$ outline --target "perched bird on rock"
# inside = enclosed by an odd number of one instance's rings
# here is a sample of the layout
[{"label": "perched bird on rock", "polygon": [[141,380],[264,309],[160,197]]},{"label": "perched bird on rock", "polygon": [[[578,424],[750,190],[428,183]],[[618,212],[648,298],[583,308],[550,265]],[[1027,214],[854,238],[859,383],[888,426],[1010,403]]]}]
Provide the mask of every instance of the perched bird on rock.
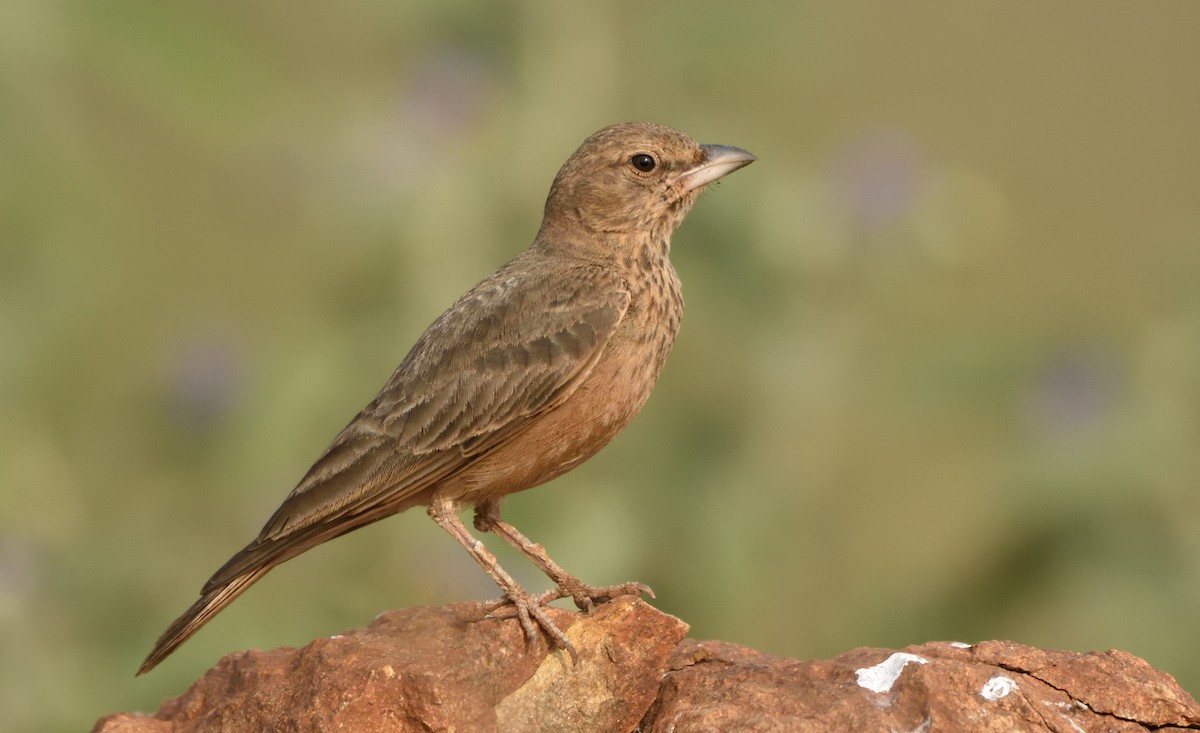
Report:
[{"label": "perched bird on rock", "polygon": [[[150,671],[211,618],[275,566],[319,544],[413,506],[424,505],[430,517],[458,541],[504,592],[491,610],[507,607],[520,621],[528,639],[536,638],[536,623],[557,646],[575,651],[542,607],[550,601],[569,596],[582,609],[619,595],[649,592],[640,582],[602,588],[586,585],[554,563],[544,550],[499,517],[504,496],[544,483],[576,467],[612,440],[642,408],[672,347],[683,311],[680,283],[668,258],[671,236],[706,185],[756,160],[752,154],[734,147],[698,144],[684,133],[654,124],[626,123],[604,128],[587,139],[560,169],[550,189],[541,226],[531,246],[467,292],[425,331],[376,397],[337,436],[249,545],[232,557],[202,588],[201,597],[164,632],[138,672]],[[522,552],[557,585],[539,596],[526,593],[460,521],[458,511],[473,505],[477,530],[492,532]]]}]

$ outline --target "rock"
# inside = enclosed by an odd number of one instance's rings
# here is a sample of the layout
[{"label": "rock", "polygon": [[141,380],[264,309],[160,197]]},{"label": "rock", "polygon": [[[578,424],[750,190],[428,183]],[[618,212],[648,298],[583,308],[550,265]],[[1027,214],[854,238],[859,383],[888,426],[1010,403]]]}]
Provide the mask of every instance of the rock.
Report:
[{"label": "rock", "polygon": [[1098,731],[1186,730],[1200,728],[1200,706],[1168,676],[1125,652],[1080,653],[1035,649],[1008,642],[985,642],[973,645],[938,642],[896,650],[860,648],[826,661],[803,661],[772,656],[732,644],[683,640],[687,625],[638,599],[625,597],[599,607],[591,617],[550,609],[580,654],[575,665],[564,651],[549,651],[543,639],[528,647],[515,620],[482,620],[478,603],[389,611],[365,629],[315,641],[302,649],[240,652],[224,658],[181,696],[165,702],[154,716],[120,713],[100,719],[93,730],[106,733],[180,733],[261,730],[324,731],[633,731],[675,733],[694,731]]},{"label": "rock", "polygon": [[303,648],[240,652],[225,657],[181,696],[165,702],[154,716],[119,714],[100,719],[93,730],[108,733],[205,733],[211,731],[503,731],[632,730],[653,700],[669,656],[687,632],[687,625],[633,597],[622,597],[600,607],[590,617],[555,608],[548,609],[578,651],[577,664],[562,650],[550,652],[543,638],[528,646],[516,620],[483,620],[479,603],[466,603],[392,611],[379,616],[369,627],[313,642]]},{"label": "rock", "polygon": [[1168,676],[1129,654],[1117,651],[1084,654],[1031,648],[1008,642],[987,642],[971,645],[939,641],[900,650],[860,648],[826,661],[802,661],[775,657],[721,642],[696,642],[689,639],[682,642],[672,657],[659,697],[641,725],[645,733],[712,731],[1044,731],[1107,731],[1182,730],[1200,728],[1200,706]]}]

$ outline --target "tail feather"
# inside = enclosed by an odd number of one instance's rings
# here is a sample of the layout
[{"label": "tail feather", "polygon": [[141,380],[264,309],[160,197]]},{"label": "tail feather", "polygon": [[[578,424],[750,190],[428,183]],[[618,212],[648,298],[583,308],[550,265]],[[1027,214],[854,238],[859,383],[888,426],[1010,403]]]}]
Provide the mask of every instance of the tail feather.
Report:
[{"label": "tail feather", "polygon": [[164,631],[136,675],[147,673],[188,639],[214,616],[244,592],[270,570],[280,564],[323,542],[394,513],[394,508],[386,511],[369,512],[351,521],[345,521],[329,526],[322,524],[312,525],[280,538],[265,541],[260,537],[228,560],[204,585],[199,599]]},{"label": "tail feather", "polygon": [[158,640],[153,649],[139,668],[137,675],[144,674],[152,669],[195,633],[214,616],[269,571],[273,563],[250,568],[244,573],[234,577],[219,586],[207,589],[193,605],[169,626]]}]

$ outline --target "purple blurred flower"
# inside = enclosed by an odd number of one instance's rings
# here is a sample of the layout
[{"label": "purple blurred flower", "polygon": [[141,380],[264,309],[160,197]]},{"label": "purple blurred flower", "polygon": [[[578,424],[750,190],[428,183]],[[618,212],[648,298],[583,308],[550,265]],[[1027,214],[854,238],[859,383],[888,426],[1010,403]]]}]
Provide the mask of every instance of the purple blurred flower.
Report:
[{"label": "purple blurred flower", "polygon": [[200,433],[230,411],[238,398],[243,382],[242,352],[226,339],[207,337],[195,337],[182,344],[170,358],[169,374],[169,400],[172,418],[183,428]]},{"label": "purple blurred flower", "polygon": [[1104,354],[1093,349],[1079,348],[1065,348],[1052,356],[1037,377],[1029,395],[1028,410],[1029,429],[1037,438],[1051,446],[1068,447],[1097,434],[1110,420],[1119,396],[1119,386],[1111,360]]},{"label": "purple blurred flower", "polygon": [[899,223],[910,215],[918,196],[924,166],[922,158],[911,139],[899,131],[883,131],[859,139],[839,153],[830,166],[829,175],[836,200],[854,227],[874,231]]},{"label": "purple blurred flower", "polygon": [[408,87],[400,100],[401,118],[426,143],[455,137],[471,130],[481,119],[494,86],[492,75],[482,58],[463,49],[442,47],[428,52],[416,62]]}]

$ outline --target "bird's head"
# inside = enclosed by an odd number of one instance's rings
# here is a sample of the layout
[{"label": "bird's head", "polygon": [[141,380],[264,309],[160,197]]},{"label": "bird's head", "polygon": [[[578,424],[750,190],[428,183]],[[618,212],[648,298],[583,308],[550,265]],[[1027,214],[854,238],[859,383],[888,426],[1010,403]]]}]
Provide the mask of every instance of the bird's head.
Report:
[{"label": "bird's head", "polygon": [[699,145],[689,136],[671,128],[645,123],[622,123],[602,129],[586,139],[558,172],[547,200],[543,230],[559,226],[582,227],[590,232],[603,235],[644,232],[651,235],[669,236],[682,220],[705,185],[755,161],[755,156],[741,149],[718,145]]}]

